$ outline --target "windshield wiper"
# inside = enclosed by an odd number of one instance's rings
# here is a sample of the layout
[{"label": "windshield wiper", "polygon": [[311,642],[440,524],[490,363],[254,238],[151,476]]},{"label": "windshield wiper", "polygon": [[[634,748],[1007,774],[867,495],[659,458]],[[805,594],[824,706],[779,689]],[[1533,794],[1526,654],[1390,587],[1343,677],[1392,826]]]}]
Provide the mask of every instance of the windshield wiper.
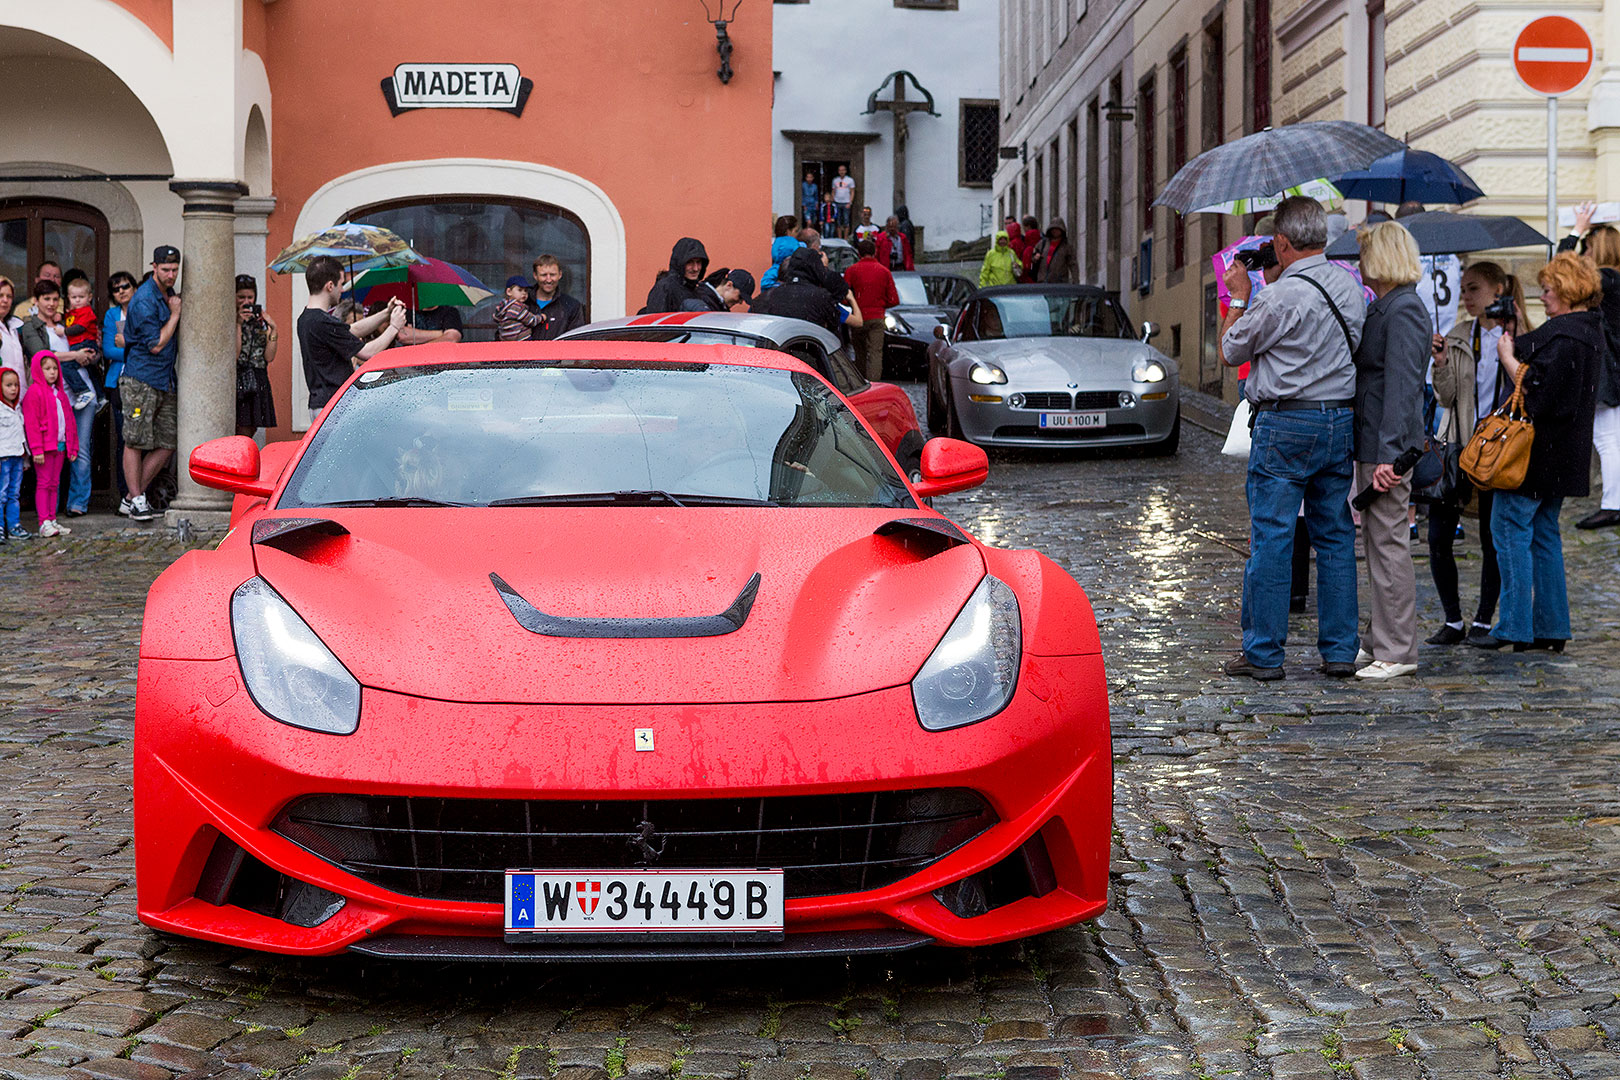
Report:
[{"label": "windshield wiper", "polygon": [[493,507],[560,505],[589,505],[605,503],[645,504],[663,502],[677,506],[686,505],[683,499],[659,489],[633,489],[619,491],[562,493],[505,498],[490,501],[487,505]]},{"label": "windshield wiper", "polygon": [[680,507],[705,506],[775,507],[782,504],[774,500],[702,494],[672,493],[655,488],[611,492],[562,493],[516,497],[494,500],[486,505],[493,507],[592,505],[612,504],[633,505],[649,505],[660,501]]},{"label": "windshield wiper", "polygon": [[339,500],[312,505],[323,507],[441,507],[458,508],[471,506],[476,504],[446,501],[414,496],[389,496],[369,499]]}]

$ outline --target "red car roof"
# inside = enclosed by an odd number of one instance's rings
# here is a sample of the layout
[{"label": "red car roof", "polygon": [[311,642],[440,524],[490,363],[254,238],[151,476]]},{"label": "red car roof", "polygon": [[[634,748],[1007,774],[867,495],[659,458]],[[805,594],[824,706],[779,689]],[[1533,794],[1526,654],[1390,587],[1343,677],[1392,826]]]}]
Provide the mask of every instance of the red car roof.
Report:
[{"label": "red car roof", "polygon": [[467,364],[532,360],[538,362],[630,360],[638,362],[705,363],[814,373],[806,364],[786,354],[769,349],[733,345],[579,340],[549,341],[435,343],[387,349],[365,363],[359,371],[386,370],[430,365]]}]

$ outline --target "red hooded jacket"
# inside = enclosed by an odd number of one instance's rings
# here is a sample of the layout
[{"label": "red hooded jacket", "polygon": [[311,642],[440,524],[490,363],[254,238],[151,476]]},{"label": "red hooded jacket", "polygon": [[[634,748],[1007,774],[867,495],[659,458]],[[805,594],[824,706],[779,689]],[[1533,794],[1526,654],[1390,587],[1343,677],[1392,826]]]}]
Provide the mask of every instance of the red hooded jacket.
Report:
[{"label": "red hooded jacket", "polygon": [[[65,443],[68,460],[75,458],[78,447],[78,439],[71,398],[62,385],[60,366],[55,384],[46,384],[42,370],[42,360],[55,357],[50,351],[39,351],[31,359],[31,383],[22,400],[22,407],[25,431],[30,453],[39,454],[56,451],[59,444]],[[61,407],[62,424],[58,423],[57,402]]]}]

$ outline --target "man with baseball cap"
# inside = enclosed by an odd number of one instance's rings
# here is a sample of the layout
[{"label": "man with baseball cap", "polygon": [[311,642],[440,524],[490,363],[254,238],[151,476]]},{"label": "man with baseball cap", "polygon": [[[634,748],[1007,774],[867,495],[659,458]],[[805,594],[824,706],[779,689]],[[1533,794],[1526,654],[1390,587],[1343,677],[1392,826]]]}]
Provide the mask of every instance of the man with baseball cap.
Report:
[{"label": "man with baseball cap", "polygon": [[708,276],[697,288],[697,296],[683,302],[682,311],[730,311],[735,304],[751,302],[755,288],[754,277],[747,271],[742,269],[722,269]]},{"label": "man with baseball cap", "polygon": [[153,250],[150,277],[139,287],[129,305],[125,328],[125,365],[118,384],[124,416],[124,451],[122,463],[128,494],[119,504],[118,513],[141,522],[155,517],[144,492],[169,461],[177,444],[175,367],[178,351],[178,327],[181,315],[181,298],[173,289],[181,266],[178,248],[165,244]]}]

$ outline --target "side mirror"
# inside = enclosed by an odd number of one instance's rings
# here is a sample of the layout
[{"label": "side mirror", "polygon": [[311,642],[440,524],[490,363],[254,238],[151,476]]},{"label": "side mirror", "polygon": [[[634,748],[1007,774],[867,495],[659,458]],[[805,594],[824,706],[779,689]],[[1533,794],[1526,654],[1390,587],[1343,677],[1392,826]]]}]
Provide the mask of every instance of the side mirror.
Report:
[{"label": "side mirror", "polygon": [[245,436],[228,436],[201,444],[191,454],[188,465],[191,478],[201,485],[242,495],[268,497],[274,489],[274,482],[260,479],[260,451],[253,439]]},{"label": "side mirror", "polygon": [[1144,321],[1141,328],[1141,335],[1140,339],[1144,344],[1160,333],[1159,325],[1151,321]]},{"label": "side mirror", "polygon": [[965,441],[941,437],[928,440],[921,451],[920,466],[922,480],[912,485],[919,496],[925,498],[975,488],[988,478],[988,457],[983,449]]},{"label": "side mirror", "polygon": [[942,323],[937,323],[934,328],[934,337],[941,342],[948,342],[949,336],[946,325]]}]

